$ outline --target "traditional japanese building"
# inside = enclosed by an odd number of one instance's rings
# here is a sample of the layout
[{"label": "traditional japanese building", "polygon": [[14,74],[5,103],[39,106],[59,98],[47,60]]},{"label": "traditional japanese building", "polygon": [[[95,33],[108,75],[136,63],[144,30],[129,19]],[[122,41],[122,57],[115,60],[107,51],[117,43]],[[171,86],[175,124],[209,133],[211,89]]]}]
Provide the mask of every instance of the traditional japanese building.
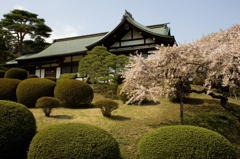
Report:
[{"label": "traditional japanese building", "polygon": [[38,53],[24,53],[18,58],[12,61],[7,62],[5,66],[10,67],[19,67],[29,71],[29,74],[35,74],[41,78],[50,76],[58,78],[62,73],[74,73],[78,71],[78,63],[83,57],[87,55],[87,51],[91,50],[96,46],[104,46],[112,53],[118,55],[123,54],[128,55],[137,51],[142,53],[145,58],[154,51],[156,46],[161,44],[173,46],[174,43],[176,43],[174,36],[171,35],[170,28],[166,25],[170,23],[161,24],[148,26],[145,26],[135,21],[131,14],[126,11],[122,18],[120,22],[112,31],[75,37],[59,39],[54,40],[52,44],[46,49]]}]

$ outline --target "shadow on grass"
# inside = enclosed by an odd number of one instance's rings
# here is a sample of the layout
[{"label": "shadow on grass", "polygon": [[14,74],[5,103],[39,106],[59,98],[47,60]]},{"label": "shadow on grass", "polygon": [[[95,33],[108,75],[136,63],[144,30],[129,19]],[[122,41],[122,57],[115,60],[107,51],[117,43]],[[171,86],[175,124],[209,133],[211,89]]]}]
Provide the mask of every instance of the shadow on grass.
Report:
[{"label": "shadow on grass", "polygon": [[70,109],[90,109],[97,108],[94,104],[90,103],[92,104],[84,104],[76,106],[70,106],[62,105],[62,107]]},{"label": "shadow on grass", "polygon": [[49,118],[62,119],[74,119],[74,117],[66,115],[52,115],[54,116],[50,116]]},{"label": "shadow on grass", "polygon": [[131,120],[131,118],[118,115],[114,115],[110,117],[106,117],[109,119],[114,120],[124,121],[127,120]]},{"label": "shadow on grass", "polygon": [[185,98],[184,100],[184,104],[192,104],[197,105],[205,103],[204,102],[204,100],[196,98]]},{"label": "shadow on grass", "polygon": [[[201,127],[214,131],[222,135],[229,140],[232,144],[236,145],[240,145],[240,123],[237,118],[226,112],[215,112],[211,111],[213,112],[203,112],[190,115],[186,114],[184,115],[183,120],[184,125],[189,125]],[[166,126],[179,125],[179,120],[171,120],[165,119],[165,120],[157,122],[152,122],[152,121],[144,123],[147,125],[153,128],[157,128],[162,126]]]}]

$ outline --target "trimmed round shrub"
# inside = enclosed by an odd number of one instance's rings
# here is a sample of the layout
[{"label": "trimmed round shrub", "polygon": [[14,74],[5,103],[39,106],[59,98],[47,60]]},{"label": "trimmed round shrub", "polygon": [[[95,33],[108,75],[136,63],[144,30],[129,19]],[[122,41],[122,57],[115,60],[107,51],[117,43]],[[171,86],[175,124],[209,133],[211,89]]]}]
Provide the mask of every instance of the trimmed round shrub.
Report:
[{"label": "trimmed round shrub", "polygon": [[0,78],[4,78],[5,72],[6,71],[0,70]]},{"label": "trimmed round shrub", "polygon": [[[169,95],[169,100],[172,101],[180,102],[180,95],[181,85],[181,81],[179,80],[177,80],[173,86],[175,89],[176,90]],[[186,79],[184,79],[183,82],[184,82],[184,86],[183,90],[184,92],[184,97],[188,96],[189,95],[189,91],[191,91],[191,87],[189,81]]]},{"label": "trimmed round shrub", "polygon": [[24,81],[20,82],[18,86],[16,91],[17,97],[17,101],[27,106],[28,107],[34,107],[37,100],[42,97],[45,96],[53,97],[55,95],[53,94],[56,83],[50,80],[39,78],[29,78],[31,79],[22,80]]},{"label": "trimmed round shrub", "polygon": [[28,78],[39,78],[37,75],[31,74],[26,77]]},{"label": "trimmed round shrub", "polygon": [[55,108],[60,107],[61,103],[61,101],[56,98],[52,97],[42,97],[38,99],[36,104],[35,107],[40,108],[42,108],[44,113],[45,113],[45,116],[49,117],[52,109]]},{"label": "trimmed round shrub", "polygon": [[16,92],[17,87],[21,81],[22,80],[17,79],[5,78],[0,78],[0,100],[4,100],[17,101]]},{"label": "trimmed round shrub", "polygon": [[100,100],[96,102],[95,103],[94,105],[101,109],[103,116],[110,117],[111,115],[111,113],[112,111],[117,109],[118,107],[118,103],[114,102],[116,101],[109,100],[105,99],[107,100]]},{"label": "trimmed round shrub", "polygon": [[27,78],[28,74],[26,70],[19,68],[12,68],[7,71],[6,72],[4,77],[7,78],[11,78],[23,80]]},{"label": "trimmed round shrub", "polygon": [[36,123],[35,119],[33,115],[29,109],[23,105],[22,104],[10,101],[0,100],[0,157],[1,159],[6,158],[21,158],[25,156],[26,156],[27,152],[30,142],[35,134],[36,132]]},{"label": "trimmed round shrub", "polygon": [[204,128],[192,126],[167,126],[158,128],[144,135],[140,140],[138,147],[138,151],[141,158],[157,159],[176,158],[191,158],[198,159],[213,158],[217,159],[236,158],[236,154],[234,149],[230,142],[225,138],[219,134],[213,131]]},{"label": "trimmed round shrub", "polygon": [[86,105],[90,104],[93,99],[94,94],[92,89],[87,83],[77,80],[71,79],[67,79],[58,83],[55,88],[54,92],[54,96],[60,100],[64,106],[75,108],[77,107],[81,107],[81,106],[86,104]]},{"label": "trimmed round shrub", "polygon": [[28,155],[28,159],[49,158],[53,159],[76,158],[80,158],[85,159],[89,158],[108,159],[115,159],[120,158],[120,153],[119,149],[118,144],[111,134],[100,128],[86,124],[76,123],[62,123],[60,124],[55,124],[47,127],[41,130],[36,134],[31,143],[29,149]]},{"label": "trimmed round shrub", "polygon": [[51,80],[55,82],[57,81],[57,79],[53,77],[45,77],[45,79]]}]

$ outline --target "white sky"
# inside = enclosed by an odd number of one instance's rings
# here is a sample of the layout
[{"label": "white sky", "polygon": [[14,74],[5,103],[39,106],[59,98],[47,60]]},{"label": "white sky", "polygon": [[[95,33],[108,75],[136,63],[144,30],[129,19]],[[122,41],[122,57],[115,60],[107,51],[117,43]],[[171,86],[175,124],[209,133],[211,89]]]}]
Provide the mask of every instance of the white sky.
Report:
[{"label": "white sky", "polygon": [[125,11],[125,9],[132,14],[134,19],[145,26],[159,24],[170,22],[168,25],[171,29],[171,34],[175,36],[176,41],[182,43],[188,43],[194,40],[201,38],[203,34],[207,35],[213,32],[217,32],[220,28],[224,30],[231,27],[232,25],[240,23],[240,0],[173,0],[169,1],[163,0],[0,0],[0,19],[2,19],[4,14],[8,13],[15,8],[16,9],[22,9],[39,15],[39,18],[43,18],[46,20],[45,24],[49,26],[53,31],[51,37],[46,41],[50,42],[54,39],[91,34],[110,31],[118,24],[119,24]]}]

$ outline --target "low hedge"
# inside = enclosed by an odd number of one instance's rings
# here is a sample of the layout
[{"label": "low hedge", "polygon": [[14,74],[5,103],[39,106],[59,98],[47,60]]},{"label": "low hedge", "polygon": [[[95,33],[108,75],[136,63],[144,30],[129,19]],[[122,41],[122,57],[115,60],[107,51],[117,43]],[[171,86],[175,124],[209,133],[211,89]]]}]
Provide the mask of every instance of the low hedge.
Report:
[{"label": "low hedge", "polygon": [[22,104],[10,101],[0,100],[0,157],[1,159],[5,159],[20,158],[26,157],[27,152],[30,142],[35,134],[36,132],[36,124],[35,119],[33,115],[29,109],[23,105]]},{"label": "low hedge", "polygon": [[47,79],[37,78],[31,78],[29,79],[23,80],[18,86],[16,91],[17,97],[17,101],[27,106],[28,107],[34,107],[37,100],[41,97],[46,96],[52,97],[55,95],[53,94],[56,83],[52,81]]},{"label": "low hedge", "polygon": [[38,99],[36,103],[35,107],[40,108],[42,108],[45,114],[45,116],[49,117],[52,109],[55,108],[60,107],[61,103],[57,98],[51,97],[42,97]]},{"label": "low hedge", "polygon": [[11,78],[23,80],[27,78],[28,74],[26,70],[19,68],[12,68],[7,71],[6,72],[4,77],[7,78]]},{"label": "low hedge", "polygon": [[111,134],[110,134],[104,130],[97,127],[86,124],[76,123],[60,123],[62,124],[57,124],[49,126],[41,130],[36,134],[31,143],[29,149],[28,155],[28,159],[47,158],[51,159],[78,158],[86,158],[111,159],[115,159],[120,158],[120,153],[119,149],[118,144]]},{"label": "low hedge", "polygon": [[64,106],[75,108],[83,106],[81,105],[86,105],[90,104],[93,99],[93,95],[94,95],[92,88],[86,83],[78,80],[71,79],[67,79],[62,81],[57,84],[54,90],[54,97],[58,98],[62,103]]},{"label": "low hedge", "polygon": [[102,100],[96,101],[94,105],[101,109],[103,116],[110,117],[111,115],[111,113],[112,111],[117,109],[118,107],[118,103],[114,101],[106,99],[104,100]]},{"label": "low hedge", "polygon": [[21,81],[22,80],[17,79],[5,78],[0,78],[0,100],[4,100],[17,101],[16,92],[17,87]]},{"label": "low hedge", "polygon": [[213,131],[204,128],[192,126],[166,126],[164,127],[158,128],[144,135],[140,140],[138,147],[139,154],[141,158],[157,159],[176,158],[190,158],[199,159],[212,158],[221,159],[232,158],[236,158],[236,154],[234,149],[230,142],[225,138],[219,134]]}]

